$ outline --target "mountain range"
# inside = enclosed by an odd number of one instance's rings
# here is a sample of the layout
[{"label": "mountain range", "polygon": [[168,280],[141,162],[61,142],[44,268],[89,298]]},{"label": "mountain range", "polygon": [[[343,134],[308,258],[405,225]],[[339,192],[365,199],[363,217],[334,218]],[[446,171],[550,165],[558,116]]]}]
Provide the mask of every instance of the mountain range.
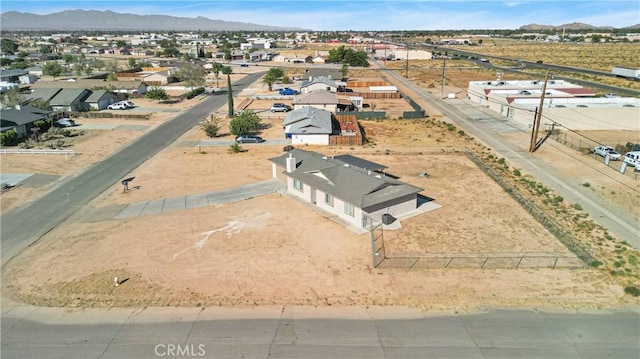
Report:
[{"label": "mountain range", "polygon": [[[556,26],[552,25],[531,24],[522,26],[518,29],[523,30],[556,30],[560,31],[564,29],[567,30],[591,30],[589,29],[598,30],[612,30],[616,28],[609,26],[599,27],[588,24],[575,22],[574,23],[570,23]],[[621,28],[622,29],[629,29],[633,28],[635,29],[640,28],[640,23],[635,25]]]},{"label": "mountain range", "polygon": [[85,10],[69,10],[45,15],[10,11],[0,14],[0,28],[4,31],[70,31],[114,30],[129,31],[309,31],[311,30],[292,27],[283,27],[217,20],[201,17],[191,18],[162,15],[139,15],[107,11]]}]

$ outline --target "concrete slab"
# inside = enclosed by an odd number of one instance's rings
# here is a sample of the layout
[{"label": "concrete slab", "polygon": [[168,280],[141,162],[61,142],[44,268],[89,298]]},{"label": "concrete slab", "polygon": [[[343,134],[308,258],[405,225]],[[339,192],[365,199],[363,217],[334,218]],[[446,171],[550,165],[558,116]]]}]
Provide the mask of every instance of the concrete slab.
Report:
[{"label": "concrete slab", "polygon": [[12,186],[16,186],[18,184],[31,176],[33,176],[33,174],[11,174],[3,173],[1,174],[0,175],[0,183],[3,183],[1,184],[7,183]]},{"label": "concrete slab", "polygon": [[113,124],[79,124],[79,125],[75,127],[75,129],[92,130],[112,130],[118,126],[119,125]]},{"label": "concrete slab", "polygon": [[114,217],[114,219],[120,219],[137,216],[143,211],[147,204],[147,202],[140,202],[136,203],[130,204]]},{"label": "concrete slab", "polygon": [[158,214],[162,213],[164,205],[165,199],[158,199],[156,200],[148,201],[146,206],[140,214],[141,215],[149,215]]},{"label": "concrete slab", "polygon": [[186,203],[185,196],[178,196],[180,197],[176,197],[166,198],[164,202],[163,213],[168,212],[174,211],[185,210],[186,206]]},{"label": "concrete slab", "polygon": [[206,194],[198,194],[194,195],[187,195],[186,198],[186,208],[189,209],[205,207],[209,206],[209,202],[208,195]]}]

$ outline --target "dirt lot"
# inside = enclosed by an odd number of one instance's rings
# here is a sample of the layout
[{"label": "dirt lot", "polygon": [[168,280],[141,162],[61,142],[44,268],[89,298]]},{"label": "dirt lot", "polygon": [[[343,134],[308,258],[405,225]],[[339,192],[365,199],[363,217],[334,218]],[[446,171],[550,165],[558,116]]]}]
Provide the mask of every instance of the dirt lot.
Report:
[{"label": "dirt lot", "polygon": [[[16,258],[3,271],[3,282],[12,294],[32,304],[57,306],[230,305],[290,304],[313,305],[409,305],[427,309],[459,309],[493,305],[587,307],[637,305],[607,273],[593,269],[438,269],[374,268],[371,264],[370,235],[358,235],[285,195],[275,194],[220,206],[116,220],[87,221],[75,215]],[[456,150],[466,146],[482,147],[463,133],[449,130],[446,125],[432,118],[421,121],[364,121],[362,125],[373,143],[363,148],[308,148],[332,154],[352,153],[389,166],[388,172],[425,189],[423,194],[434,199],[442,208],[402,221],[403,229],[384,232],[389,252],[550,252],[567,250],[484,173]],[[280,146],[245,146],[249,151],[231,155],[225,146],[198,148],[177,146],[180,142],[206,139],[203,132],[194,128],[169,147],[135,170],[137,189],[124,193],[117,183],[88,205],[95,209],[179,195],[202,193],[265,180],[272,176],[269,158],[282,154]],[[141,134],[89,130],[74,147],[81,154],[102,148],[95,158],[79,156],[52,163],[38,157],[2,162],[2,171],[72,174]],[[283,115],[267,113],[265,137],[279,136]],[[3,206],[8,193],[13,204],[35,193],[12,191],[2,194]],[[127,281],[116,288],[113,283],[115,275]],[[260,109],[266,105],[257,101],[249,108]],[[424,170],[431,175],[427,178],[416,176]],[[224,116],[224,108],[215,114]]]}]

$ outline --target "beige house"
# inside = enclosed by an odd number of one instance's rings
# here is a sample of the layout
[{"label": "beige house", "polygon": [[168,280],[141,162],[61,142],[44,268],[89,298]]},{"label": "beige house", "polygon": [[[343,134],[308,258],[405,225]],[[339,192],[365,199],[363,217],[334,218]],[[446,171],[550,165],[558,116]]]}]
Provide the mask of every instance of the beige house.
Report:
[{"label": "beige house", "polygon": [[316,108],[335,113],[339,101],[336,93],[331,92],[326,90],[318,90],[307,93],[305,93],[298,95],[296,95],[293,100],[293,104],[294,110],[300,109],[306,106],[310,106]]}]

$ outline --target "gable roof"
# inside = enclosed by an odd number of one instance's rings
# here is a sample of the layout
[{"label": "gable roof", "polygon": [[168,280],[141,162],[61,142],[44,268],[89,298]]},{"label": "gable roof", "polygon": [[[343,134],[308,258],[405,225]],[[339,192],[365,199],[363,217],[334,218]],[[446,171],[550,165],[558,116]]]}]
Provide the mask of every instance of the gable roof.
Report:
[{"label": "gable roof", "polygon": [[318,84],[323,84],[336,88],[338,87],[338,85],[335,81],[330,78],[325,76],[320,76],[322,77],[311,78],[313,79],[307,80],[302,82],[300,86],[301,88],[311,86],[309,85]]},{"label": "gable roof", "polygon": [[[371,169],[357,167],[338,159],[329,157],[315,152],[294,149],[283,155],[269,160],[282,167],[286,167],[286,158],[292,155],[296,160],[296,169],[286,175],[320,190],[342,200],[364,209],[385,203],[394,199],[418,193],[424,189],[403,182],[397,179],[387,176],[382,173],[372,172]],[[361,160],[365,163],[369,161]]]},{"label": "gable roof", "polygon": [[32,100],[41,99],[45,101],[50,101],[63,89],[61,88],[40,88],[36,89],[30,94],[25,97],[25,100],[29,101]]},{"label": "gable roof", "polygon": [[330,104],[336,105],[339,103],[338,98],[336,94],[325,90],[316,90],[311,92],[298,95],[295,96],[293,100],[293,105],[316,104]]},{"label": "gable roof", "polygon": [[77,101],[81,101],[85,99],[90,95],[91,91],[84,89],[63,89],[55,95],[50,101],[51,106],[68,106]]},{"label": "gable roof", "polygon": [[331,112],[309,106],[304,106],[306,107],[289,112],[285,118],[284,122],[284,126],[290,126],[288,132],[295,134],[329,134],[333,133],[332,116]]},{"label": "gable roof", "polygon": [[31,123],[35,121],[48,118],[49,114],[53,111],[43,110],[32,106],[23,106],[19,109],[14,108],[10,109],[6,109],[0,110],[0,120],[2,129],[7,127],[11,127],[23,125]]},{"label": "gable roof", "polygon": [[93,90],[91,94],[85,101],[89,103],[97,102],[101,99],[108,94],[110,94],[115,97],[116,96],[112,94],[108,91],[104,90]]}]

